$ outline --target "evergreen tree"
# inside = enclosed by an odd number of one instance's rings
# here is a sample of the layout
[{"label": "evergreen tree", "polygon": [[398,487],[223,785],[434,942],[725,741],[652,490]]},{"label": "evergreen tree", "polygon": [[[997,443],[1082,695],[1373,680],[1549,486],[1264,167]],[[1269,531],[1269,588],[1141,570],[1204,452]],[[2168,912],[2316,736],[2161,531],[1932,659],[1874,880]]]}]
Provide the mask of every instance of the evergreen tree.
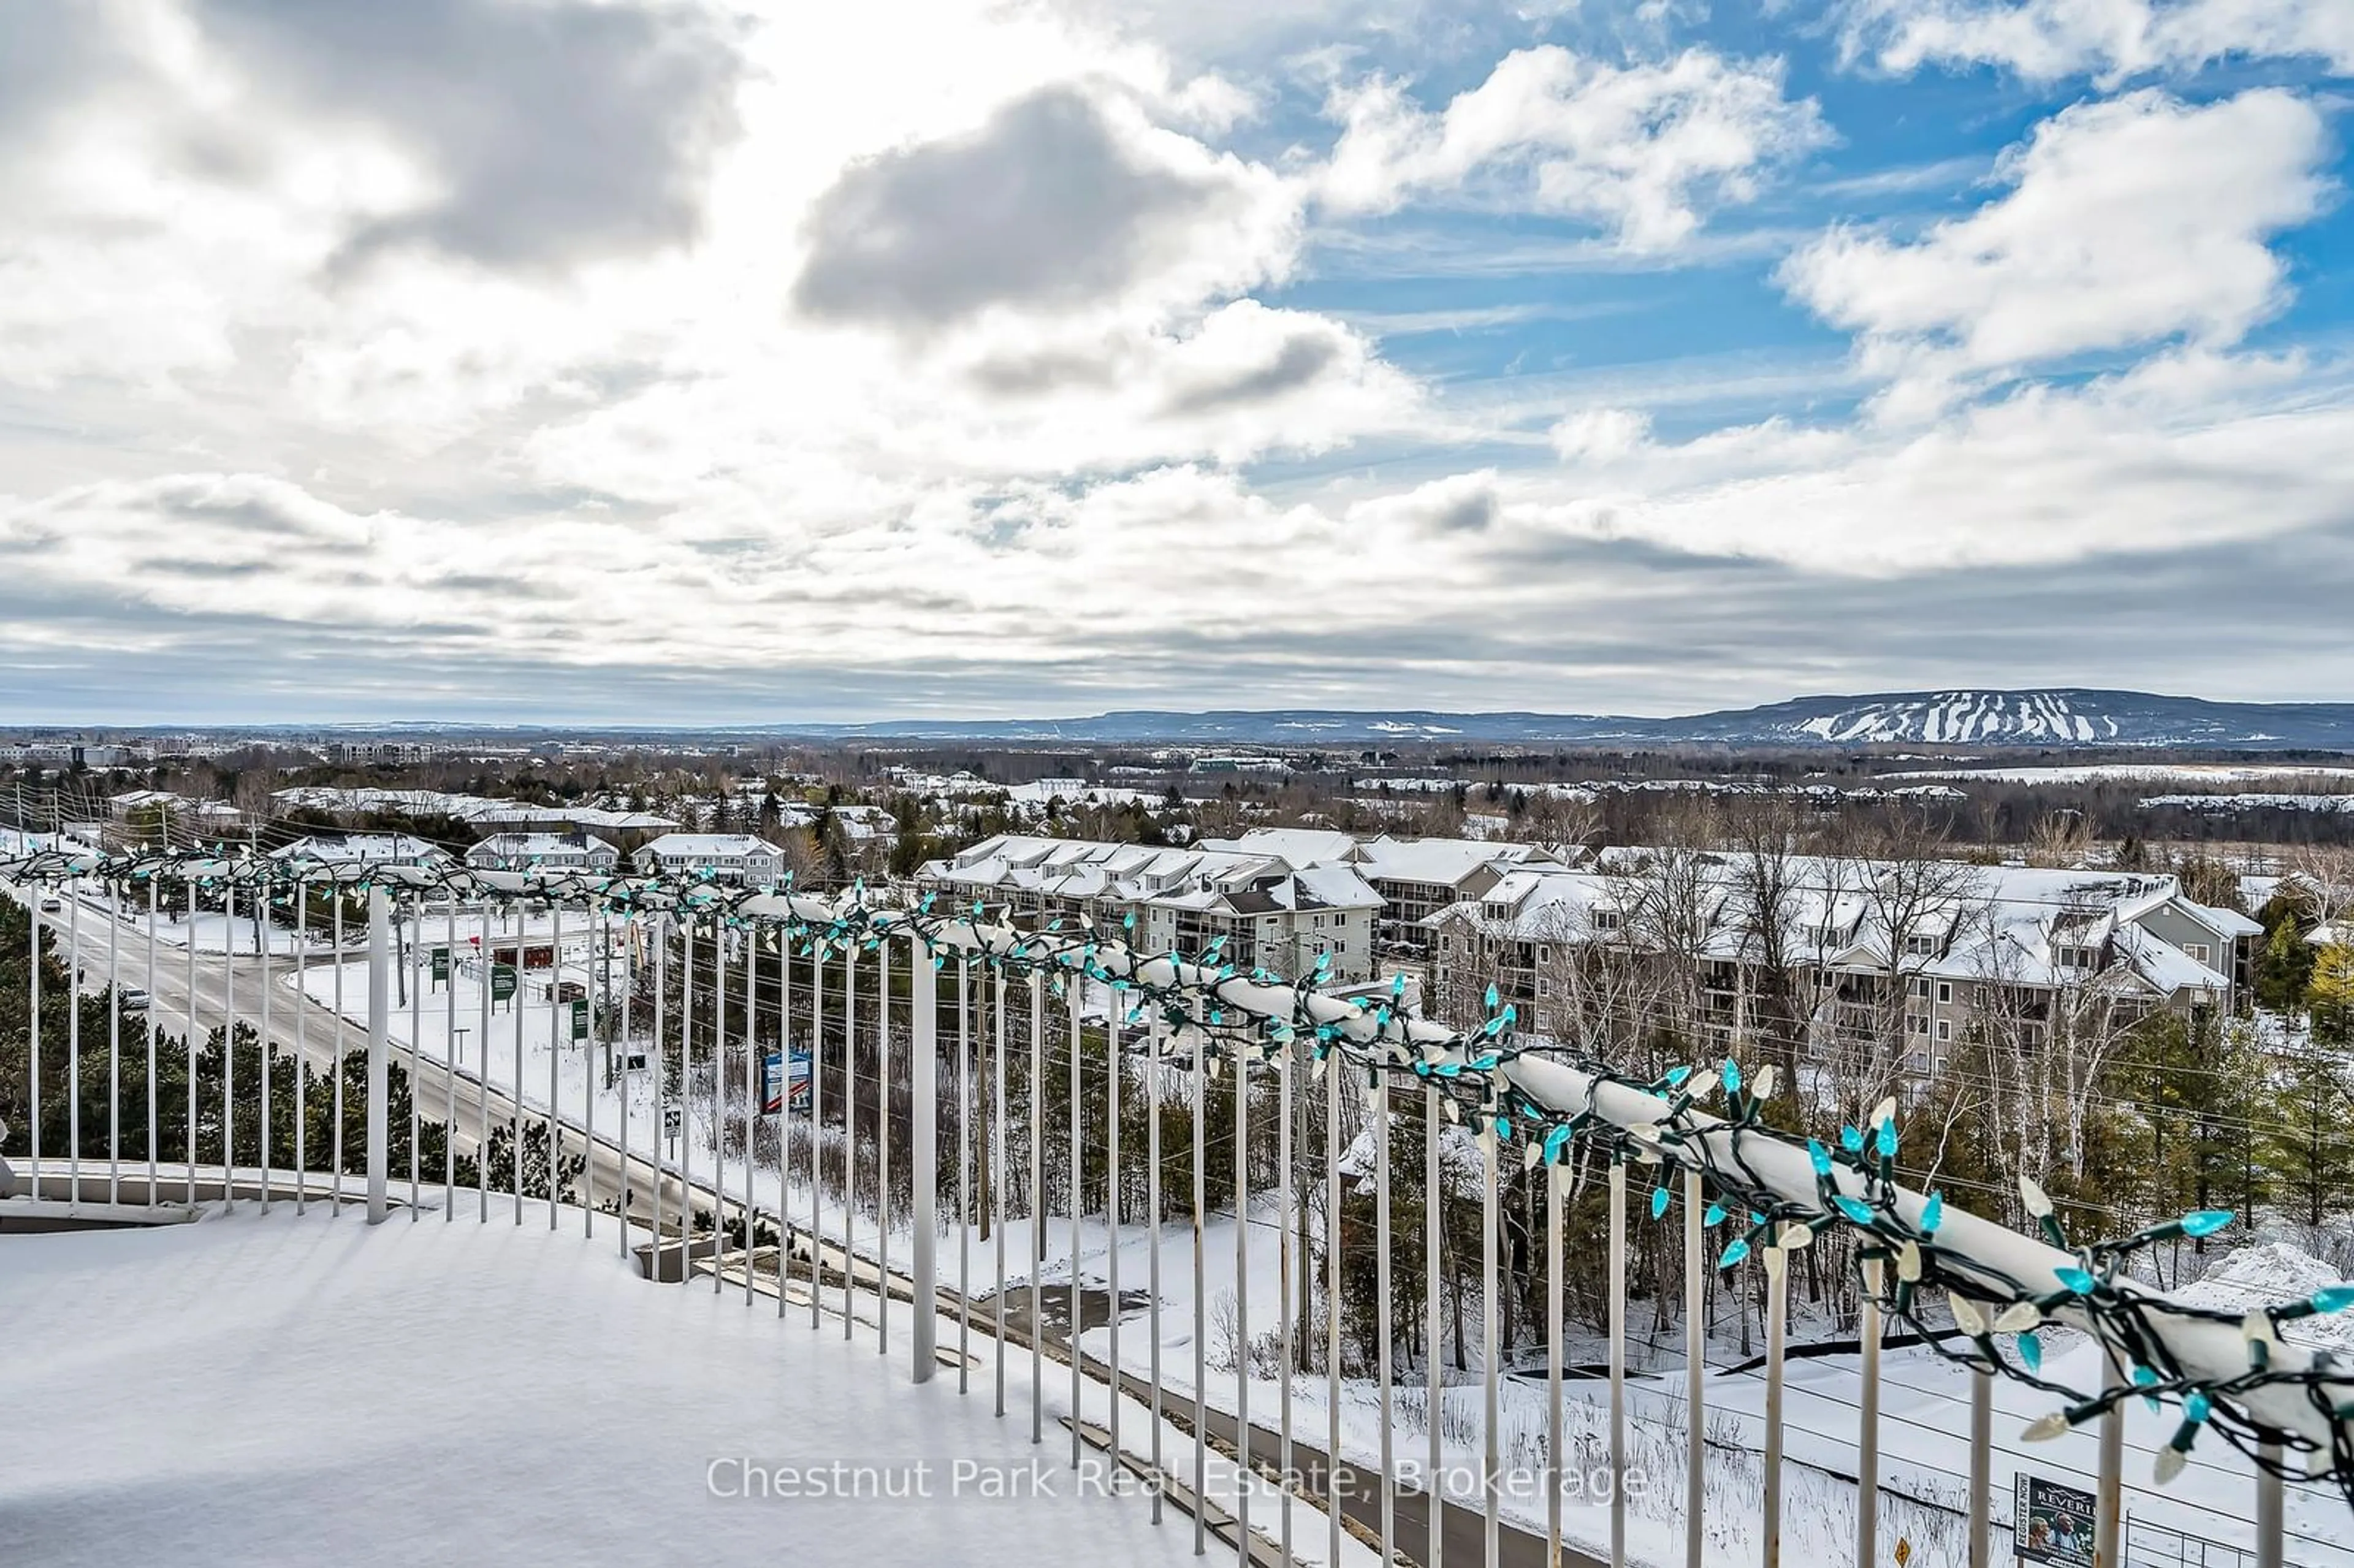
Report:
[{"label": "evergreen tree", "polygon": [[2309,1225],[2317,1226],[2354,1187],[2354,1071],[2339,1050],[2317,1044],[2291,1056],[2282,1065],[2270,1095],[2270,1115],[2261,1141],[2263,1160],[2285,1205]]}]

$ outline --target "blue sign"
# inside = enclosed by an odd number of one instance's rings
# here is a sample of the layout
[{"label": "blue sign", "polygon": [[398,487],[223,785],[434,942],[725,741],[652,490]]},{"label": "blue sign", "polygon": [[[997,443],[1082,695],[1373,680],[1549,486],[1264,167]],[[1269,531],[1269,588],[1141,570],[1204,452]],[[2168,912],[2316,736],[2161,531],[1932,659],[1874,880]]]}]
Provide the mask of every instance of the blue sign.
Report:
[{"label": "blue sign", "polygon": [[[785,1109],[780,1054],[771,1052],[763,1057],[763,1114],[776,1114]],[[811,1065],[807,1053],[796,1050],[790,1054],[790,1099],[796,1107],[805,1106],[809,1100]]]}]

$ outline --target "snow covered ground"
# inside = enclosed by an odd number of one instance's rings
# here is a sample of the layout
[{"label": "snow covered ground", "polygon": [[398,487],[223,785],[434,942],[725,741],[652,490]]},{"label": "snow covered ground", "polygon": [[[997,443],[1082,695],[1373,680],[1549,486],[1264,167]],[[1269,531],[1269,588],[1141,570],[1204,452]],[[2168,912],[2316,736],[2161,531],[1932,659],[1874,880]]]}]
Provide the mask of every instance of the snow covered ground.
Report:
[{"label": "snow covered ground", "polygon": [[2179,782],[2195,784],[2243,784],[2278,779],[2354,780],[2354,768],[2322,765],[2162,763],[2107,763],[1989,768],[1946,768],[1896,771],[1878,776],[1885,779],[1969,779],[2031,784],[2115,782]]},{"label": "snow covered ground", "polygon": [[[853,1340],[776,1318],[772,1302],[643,1283],[616,1255],[611,1232],[585,1241],[576,1228],[393,1219],[382,1225],[281,1205],[162,1229],[0,1237],[0,1399],[14,1429],[0,1482],[9,1561],[46,1565],[336,1563],[341,1568],[413,1568],[417,1563],[902,1563],[1024,1565],[1192,1562],[1191,1522],[1174,1510],[1157,1530],[1144,1498],[1083,1493],[1056,1439],[1034,1448],[1026,1418],[992,1419],[986,1379],[960,1398],[953,1373],[914,1386],[896,1340],[887,1361],[864,1330]],[[838,1466],[929,1494],[910,1498],[744,1498],[744,1462],[806,1487]],[[1030,1487],[1019,1499],[983,1495],[993,1478]],[[1008,1371],[1025,1410],[1027,1358],[1013,1357]]]}]

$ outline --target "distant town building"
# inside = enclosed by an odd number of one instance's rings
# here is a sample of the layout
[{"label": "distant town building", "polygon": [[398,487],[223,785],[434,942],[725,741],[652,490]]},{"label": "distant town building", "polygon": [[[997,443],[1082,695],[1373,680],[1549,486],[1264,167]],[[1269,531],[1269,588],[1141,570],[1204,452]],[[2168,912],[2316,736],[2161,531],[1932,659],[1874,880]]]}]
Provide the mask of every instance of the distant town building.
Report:
[{"label": "distant town building", "polygon": [[631,862],[639,874],[691,875],[708,872],[714,881],[757,885],[779,882],[786,869],[783,851],[763,840],[748,835],[673,832],[653,838],[634,852]]},{"label": "distant town building", "polygon": [[322,831],[270,852],[272,859],[292,862],[309,860],[330,865],[361,864],[435,867],[449,863],[454,858],[447,852],[412,835],[402,833],[362,832],[337,833]]},{"label": "distant town building", "polygon": [[1346,865],[1297,867],[1278,855],[1136,845],[1006,834],[921,867],[918,881],[966,903],[976,899],[1037,920],[1085,914],[1105,931],[1121,928],[1131,914],[1137,923],[1129,939],[1140,949],[1199,955],[1222,938],[1221,957],[1245,969],[1257,967],[1296,979],[1329,953],[1332,975],[1343,980],[1363,980],[1373,974],[1373,928],[1380,896]]},{"label": "distant town building", "polygon": [[511,832],[495,834],[472,846],[465,854],[466,864],[476,869],[509,871],[545,870],[610,874],[619,866],[619,852],[613,844],[585,833]]}]

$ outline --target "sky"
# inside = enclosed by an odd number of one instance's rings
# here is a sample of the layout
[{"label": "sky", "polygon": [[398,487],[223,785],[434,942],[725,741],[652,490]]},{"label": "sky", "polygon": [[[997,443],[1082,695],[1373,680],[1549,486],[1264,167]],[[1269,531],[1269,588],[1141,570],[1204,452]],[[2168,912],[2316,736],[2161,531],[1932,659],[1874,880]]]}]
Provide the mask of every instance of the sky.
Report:
[{"label": "sky", "polygon": [[482,719],[693,724],[1081,714],[1121,707],[1405,707],[1674,714],[1820,693],[2051,683],[2277,701],[2354,696],[2354,212],[2347,199],[2354,5],[2334,0],[917,0],[844,5],[630,0],[11,0],[0,6],[0,724]]}]

